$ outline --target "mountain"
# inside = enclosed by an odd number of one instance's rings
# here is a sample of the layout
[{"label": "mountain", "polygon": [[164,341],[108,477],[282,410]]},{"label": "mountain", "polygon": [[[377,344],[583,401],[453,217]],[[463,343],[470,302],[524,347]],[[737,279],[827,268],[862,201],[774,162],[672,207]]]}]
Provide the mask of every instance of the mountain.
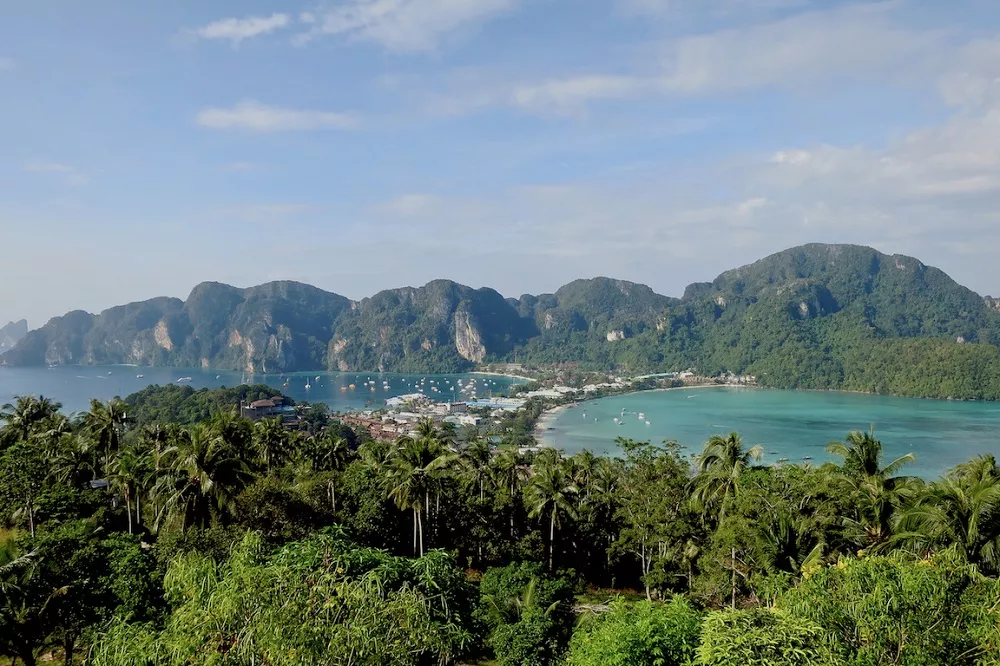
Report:
[{"label": "mountain", "polygon": [[325,369],[416,372],[468,370],[483,362],[516,360],[528,364],[571,364],[586,369],[610,369],[638,373],[695,368],[708,376],[725,372],[755,374],[764,385],[811,388],[836,388],[927,396],[1000,399],[1000,305],[957,284],[944,273],[911,257],[884,254],[862,246],[813,244],[787,250],[688,287],[681,298],[663,297],[644,285],[606,278],[573,281],[551,294],[506,299],[490,288],[475,289],[441,279],[420,287],[390,289],[358,302],[293,281],[242,289],[216,283],[199,284],[185,301],[165,297],[113,308],[97,315],[73,311],[28,334],[3,359],[13,365],[56,363],[126,363],[208,367],[267,372]]},{"label": "mountain", "polygon": [[0,355],[1,355],[13,348],[21,339],[27,335],[28,331],[27,321],[23,319],[16,322],[11,322],[0,328]]}]

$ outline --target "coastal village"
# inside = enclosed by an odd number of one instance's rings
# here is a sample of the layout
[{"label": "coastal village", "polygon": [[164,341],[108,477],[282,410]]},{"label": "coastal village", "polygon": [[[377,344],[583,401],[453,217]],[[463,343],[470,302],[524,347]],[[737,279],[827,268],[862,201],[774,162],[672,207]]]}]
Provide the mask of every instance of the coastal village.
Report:
[{"label": "coastal village", "polygon": [[[644,390],[705,386],[756,386],[756,377],[731,374],[712,378],[700,377],[693,370],[632,377],[623,377],[614,375],[588,376],[586,383],[559,383],[565,378],[557,374],[537,379],[509,374],[528,383],[511,386],[511,395],[492,395],[480,398],[476,393],[482,389],[475,378],[465,381],[458,379],[453,387],[450,380],[432,380],[422,379],[415,383],[416,391],[387,399],[382,406],[332,416],[349,427],[365,429],[374,439],[391,441],[414,433],[419,423],[428,419],[436,424],[476,427],[500,423],[503,416],[523,409],[531,401],[540,401],[546,412],[584,400]],[[252,419],[282,417],[289,426],[295,411],[278,398],[273,401],[259,401],[242,410],[245,417]],[[449,393],[461,395],[463,399],[447,401],[436,399],[435,394]]]}]

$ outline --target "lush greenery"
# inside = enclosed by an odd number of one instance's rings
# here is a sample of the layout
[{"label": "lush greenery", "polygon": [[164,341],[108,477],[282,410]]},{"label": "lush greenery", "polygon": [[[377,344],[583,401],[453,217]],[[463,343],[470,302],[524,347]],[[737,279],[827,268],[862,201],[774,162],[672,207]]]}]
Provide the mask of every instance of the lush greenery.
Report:
[{"label": "lush greenery", "polygon": [[1000,400],[1000,315],[995,304],[958,285],[945,274],[908,257],[884,255],[863,246],[811,245],[788,250],[719,276],[714,282],[692,284],[680,300],[659,295],[644,285],[604,278],[574,281],[551,294],[505,299],[492,289],[473,289],[441,279],[421,287],[388,290],[356,303],[305,285],[283,282],[242,290],[213,283],[198,285],[187,300],[157,299],[111,309],[96,316],[74,311],[29,334],[4,359],[12,364],[133,362],[138,364],[217,367],[261,371],[314,370],[439,372],[467,370],[482,362],[510,362],[637,374],[695,369],[705,377],[727,373],[755,375],[762,385],[787,388],[835,388],[915,396]]},{"label": "lush greenery", "polygon": [[[315,412],[294,432],[275,421],[244,422],[234,414],[237,392],[189,393],[169,389],[163,396],[94,403],[88,412],[69,419],[45,398],[19,398],[0,413],[0,655],[29,666],[49,656],[104,666],[219,665],[455,664],[489,660],[502,666],[791,665],[1000,666],[1000,470],[992,456],[977,457],[932,483],[904,475],[910,456],[887,462],[873,433],[856,432],[830,446],[840,464],[762,467],[736,434],[711,439],[692,465],[676,447],[621,440],[618,458],[528,450],[530,411],[459,431],[427,422],[396,442],[371,441]],[[135,422],[156,414],[178,414],[186,422]],[[192,405],[216,405],[218,410],[201,419]]]}]

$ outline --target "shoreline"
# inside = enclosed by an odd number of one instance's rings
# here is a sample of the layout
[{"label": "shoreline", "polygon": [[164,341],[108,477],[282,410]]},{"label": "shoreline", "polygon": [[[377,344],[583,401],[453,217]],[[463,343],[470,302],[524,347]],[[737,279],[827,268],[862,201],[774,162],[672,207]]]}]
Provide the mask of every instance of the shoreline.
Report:
[{"label": "shoreline", "polygon": [[491,376],[494,376],[521,380],[527,382],[533,382],[538,380],[533,378],[517,375],[506,373],[486,371],[473,371],[463,374]]},{"label": "shoreline", "polygon": [[[545,433],[549,428],[550,424],[563,412],[567,410],[573,403],[564,403],[547,408],[541,413],[532,431],[532,435],[540,448],[556,448],[553,443],[545,440]],[[715,384],[697,384],[697,385],[674,387],[664,387],[655,389],[635,390],[607,395],[596,398],[587,398],[575,401],[578,405],[591,400],[601,400],[632,395],[642,393],[649,393],[665,391],[693,390],[711,388],[761,388],[748,386],[731,386]]]}]

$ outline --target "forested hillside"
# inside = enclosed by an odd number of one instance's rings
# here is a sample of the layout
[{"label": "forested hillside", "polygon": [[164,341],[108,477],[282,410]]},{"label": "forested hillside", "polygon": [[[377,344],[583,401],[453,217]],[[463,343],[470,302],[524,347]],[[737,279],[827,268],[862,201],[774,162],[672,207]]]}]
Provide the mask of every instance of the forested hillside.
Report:
[{"label": "forested hillside", "polygon": [[864,246],[808,245],[779,253],[747,266],[724,273],[712,282],[691,284],[680,299],[662,296],[643,285],[605,278],[575,281],[550,294],[505,299],[491,288],[474,289],[441,279],[423,287],[388,290],[357,302],[305,285],[283,281],[243,290],[210,282],[197,286],[186,301],[164,298],[113,308],[97,316],[73,311],[32,332],[4,357],[8,364],[109,363],[215,367],[258,372],[309,370],[436,372],[468,370],[483,362],[517,362],[531,365],[572,364],[582,368],[637,374],[693,368],[710,377],[725,372],[756,375],[761,384],[780,387],[837,388],[921,396],[1000,399],[1000,313],[993,299],[984,298],[954,282],[946,274],[909,257],[885,255]]}]

